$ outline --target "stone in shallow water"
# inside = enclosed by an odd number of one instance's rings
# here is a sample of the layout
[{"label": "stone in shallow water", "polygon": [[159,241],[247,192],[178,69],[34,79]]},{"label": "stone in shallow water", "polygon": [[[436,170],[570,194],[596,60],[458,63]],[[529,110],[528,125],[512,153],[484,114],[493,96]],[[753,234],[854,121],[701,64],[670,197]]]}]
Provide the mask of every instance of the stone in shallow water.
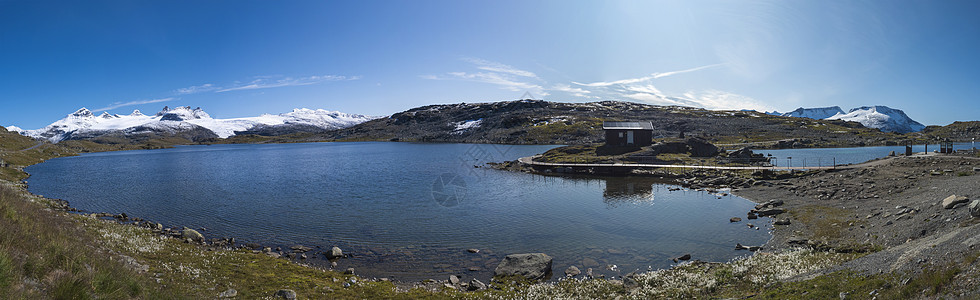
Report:
[{"label": "stone in shallow water", "polygon": [[329,251],[325,253],[328,259],[339,258],[344,256],[343,252],[339,247],[333,246]]},{"label": "stone in shallow water", "polygon": [[564,272],[566,276],[571,277],[577,276],[577,275],[581,274],[581,272],[575,265],[568,267]]},{"label": "stone in shallow water", "polygon": [[543,253],[527,253],[523,254],[515,254],[507,255],[496,268],[494,271],[494,276],[505,276],[518,275],[533,280],[541,280],[551,273],[553,260],[551,257]]}]

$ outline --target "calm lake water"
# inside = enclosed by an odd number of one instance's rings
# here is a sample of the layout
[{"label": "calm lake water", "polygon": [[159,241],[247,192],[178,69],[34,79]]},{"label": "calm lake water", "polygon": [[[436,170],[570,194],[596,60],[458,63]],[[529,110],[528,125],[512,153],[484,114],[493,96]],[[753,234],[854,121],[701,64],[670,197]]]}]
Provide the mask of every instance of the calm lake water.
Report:
[{"label": "calm lake water", "polygon": [[[832,148],[785,149],[775,150],[752,150],[756,153],[760,153],[774,157],[773,164],[777,166],[792,166],[796,167],[805,166],[833,166],[836,161],[837,165],[862,163],[871,160],[888,156],[891,151],[894,151],[900,155],[905,153],[905,146],[878,146],[872,147]],[[958,150],[963,150],[972,149],[973,144],[969,143],[953,143],[953,149]],[[924,152],[926,149],[926,145],[914,145],[913,152]],[[928,145],[929,152],[941,149],[937,143],[936,145]]]},{"label": "calm lake water", "polygon": [[[729,217],[743,216],[755,203],[735,196],[718,196],[696,191],[667,191],[672,187],[648,178],[620,178],[598,179],[548,177],[473,167],[489,161],[504,161],[543,152],[555,146],[527,146],[366,142],[352,143],[186,146],[172,149],[97,153],[56,159],[28,168],[30,192],[69,201],[73,207],[90,212],[124,213],[172,226],[203,227],[205,237],[235,237],[239,241],[286,247],[299,244],[328,249],[335,244],[354,256],[339,260],[339,268],[355,267],[358,274],[402,280],[443,279],[452,274],[488,279],[500,258],[509,253],[542,252],[553,256],[556,276],[569,266],[592,267],[597,275],[618,276],[637,270],[670,267],[670,259],[690,252],[696,260],[726,261],[748,252],[734,250],[734,244],[762,245],[770,238],[769,218],[730,224]],[[763,225],[761,230],[750,229],[745,223]],[[468,248],[482,249],[476,254],[466,252]]]}]

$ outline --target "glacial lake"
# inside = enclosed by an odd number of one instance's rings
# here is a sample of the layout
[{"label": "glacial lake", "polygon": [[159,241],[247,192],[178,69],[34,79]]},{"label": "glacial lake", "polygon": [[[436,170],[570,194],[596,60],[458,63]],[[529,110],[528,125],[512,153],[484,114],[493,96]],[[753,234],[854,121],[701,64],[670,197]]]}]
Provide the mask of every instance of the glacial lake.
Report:
[{"label": "glacial lake", "polygon": [[[95,153],[55,159],[27,168],[31,193],[67,200],[74,207],[87,212],[123,213],[172,226],[207,229],[201,232],[208,238],[235,237],[237,241],[276,246],[308,245],[324,251],[336,245],[352,256],[337,261],[339,269],[354,267],[358,275],[408,281],[431,278],[442,280],[453,274],[486,281],[503,255],[514,253],[542,252],[554,257],[554,278],[559,278],[566,267],[592,268],[595,275],[620,276],[633,271],[666,268],[674,264],[670,259],[688,253],[700,261],[727,261],[750,253],[734,250],[734,244],[761,245],[770,240],[770,218],[729,223],[729,217],[743,217],[755,204],[736,196],[684,190],[647,177],[582,178],[543,176],[473,167],[488,162],[498,162],[541,153],[556,146],[530,146],[377,142],[337,143],[187,146],[170,149]],[[305,262],[326,266],[330,263],[321,255]],[[762,226],[761,230],[749,228],[746,223]],[[469,248],[481,249],[480,253],[468,253]]]}]

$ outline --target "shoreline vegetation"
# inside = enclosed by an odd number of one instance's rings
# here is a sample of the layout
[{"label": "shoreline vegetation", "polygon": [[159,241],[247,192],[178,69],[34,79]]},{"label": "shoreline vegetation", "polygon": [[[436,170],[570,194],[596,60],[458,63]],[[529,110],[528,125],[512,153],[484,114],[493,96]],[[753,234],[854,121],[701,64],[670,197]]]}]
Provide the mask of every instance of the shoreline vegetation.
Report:
[{"label": "shoreline vegetation", "polygon": [[[516,277],[496,278],[488,283],[442,279],[411,283],[357,277],[355,272],[325,270],[241,248],[232,249],[167,237],[137,222],[126,224],[87,214],[77,214],[63,201],[30,194],[20,181],[28,177],[22,168],[52,158],[91,152],[163,148],[188,142],[162,139],[133,144],[102,144],[89,141],[67,141],[57,144],[41,143],[4,130],[0,132],[0,220],[0,292],[14,299],[49,298],[92,299],[168,298],[183,299],[230,297],[244,299],[297,295],[301,298],[380,298],[427,299],[470,298],[477,299],[612,298],[635,299],[662,298],[724,298],[801,299],[820,298],[889,299],[893,298],[978,297],[980,270],[980,240],[968,238],[980,234],[980,224],[961,200],[947,208],[943,200],[952,194],[976,200],[980,195],[974,190],[980,161],[974,158],[934,156],[891,158],[856,169],[802,172],[785,175],[780,173],[706,172],[630,174],[634,176],[672,176],[679,184],[694,188],[725,189],[762,204],[743,218],[769,210],[774,220],[786,222],[775,227],[773,239],[755,250],[755,255],[725,263],[690,260],[669,269],[629,274],[620,278],[596,278],[583,274],[553,283],[536,283]],[[656,156],[665,161],[684,161],[689,155]],[[494,166],[502,169],[523,170],[512,162]],[[553,270],[554,276],[564,276],[562,270]],[[737,183],[729,178],[751,178]],[[779,206],[767,199],[781,199]],[[268,142],[243,138],[238,141]],[[554,172],[558,176],[576,176]]]}]

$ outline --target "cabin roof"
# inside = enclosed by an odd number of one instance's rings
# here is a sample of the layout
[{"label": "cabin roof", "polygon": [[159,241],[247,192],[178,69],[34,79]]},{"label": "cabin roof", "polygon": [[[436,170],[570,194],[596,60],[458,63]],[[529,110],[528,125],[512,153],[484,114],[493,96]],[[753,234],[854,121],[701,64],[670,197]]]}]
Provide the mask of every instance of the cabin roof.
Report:
[{"label": "cabin roof", "polygon": [[652,130],[654,129],[650,121],[632,122],[622,122],[604,121],[603,124],[603,130]]}]

